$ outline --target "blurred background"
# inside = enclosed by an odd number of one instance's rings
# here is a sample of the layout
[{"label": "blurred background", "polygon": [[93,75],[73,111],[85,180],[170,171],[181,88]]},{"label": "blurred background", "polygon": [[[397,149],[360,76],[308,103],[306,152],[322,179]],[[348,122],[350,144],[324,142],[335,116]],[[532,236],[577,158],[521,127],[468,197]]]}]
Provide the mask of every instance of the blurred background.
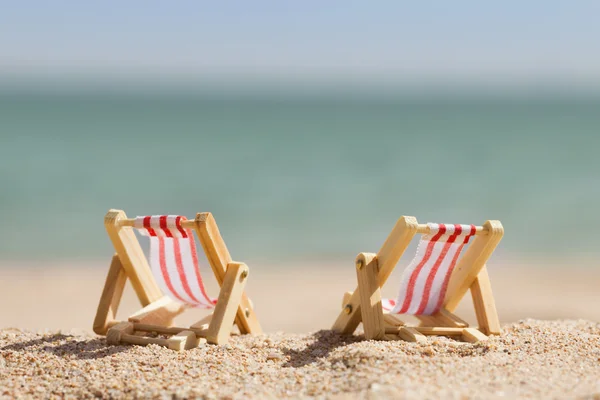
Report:
[{"label": "blurred background", "polygon": [[[323,320],[268,316],[266,326],[272,329],[303,330],[329,326],[344,291],[355,285],[353,258],[360,251],[376,252],[400,215],[415,215],[421,222],[482,223],[487,219],[501,219],[507,232],[489,267],[498,282],[497,298],[503,321],[529,316],[544,318],[600,318],[583,303],[596,300],[598,247],[600,168],[597,153],[600,146],[600,3],[592,1],[505,2],[496,5],[465,1],[434,5],[409,2],[304,2],[295,4],[261,0],[253,2],[104,2],[95,4],[67,1],[5,3],[0,20],[0,297],[16,306],[1,310],[7,325],[35,328],[89,328],[112,251],[101,220],[109,208],[124,209],[129,215],[213,213],[234,258],[247,262],[256,276],[248,288],[268,310],[276,295],[288,302],[313,290],[323,296],[317,305],[326,303]],[[395,295],[397,278],[392,280],[389,296]],[[61,319],[50,308],[61,308]],[[557,305],[557,296],[569,297]]]}]

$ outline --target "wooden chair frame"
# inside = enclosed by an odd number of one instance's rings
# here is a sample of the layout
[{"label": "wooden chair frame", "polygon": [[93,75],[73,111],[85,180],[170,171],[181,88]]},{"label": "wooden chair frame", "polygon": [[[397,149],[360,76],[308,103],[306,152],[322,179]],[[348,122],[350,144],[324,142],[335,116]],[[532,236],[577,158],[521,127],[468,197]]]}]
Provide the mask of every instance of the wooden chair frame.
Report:
[{"label": "wooden chair frame", "polygon": [[[488,339],[486,335],[502,333],[489,278],[485,264],[502,238],[504,231],[500,221],[488,221],[482,226],[477,227],[475,237],[457,263],[451,276],[445,298],[441,310],[433,315],[416,316],[420,322],[419,326],[408,326],[395,314],[384,314],[381,301],[381,290],[416,233],[423,234],[429,233],[428,225],[418,223],[415,217],[403,216],[397,222],[392,231],[377,254],[367,253],[360,253],[356,259],[358,287],[354,292],[347,292],[344,296],[341,312],[331,329],[344,334],[352,334],[362,321],[366,339],[402,339],[415,342],[424,342],[427,335],[437,335],[457,337],[469,342],[475,342]],[[479,327],[474,329],[453,313],[462,299],[470,289]]]},{"label": "wooden chair frame", "polygon": [[[178,350],[193,348],[203,341],[215,344],[227,344],[234,322],[242,334],[260,334],[262,331],[252,305],[244,291],[249,270],[245,263],[233,262],[211,213],[198,213],[195,219],[182,222],[182,227],[195,231],[218,283],[221,289],[213,313],[187,328],[172,327],[173,319],[187,309],[186,305],[178,303],[163,295],[154,278],[142,249],[132,227],[135,219],[128,219],[124,211],[111,209],[106,215],[104,221],[105,227],[116,251],[111,263],[94,321],[93,330],[98,334],[107,336],[107,341],[112,344],[126,343],[146,345],[152,343]],[[126,282],[129,279],[143,308],[134,314],[125,322],[116,321],[116,316]]]}]

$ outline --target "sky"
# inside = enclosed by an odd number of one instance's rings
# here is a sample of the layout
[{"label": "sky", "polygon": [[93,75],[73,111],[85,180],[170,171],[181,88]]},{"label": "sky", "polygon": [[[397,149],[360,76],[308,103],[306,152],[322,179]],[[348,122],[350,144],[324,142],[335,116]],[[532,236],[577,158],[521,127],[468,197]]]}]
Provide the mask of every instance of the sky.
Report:
[{"label": "sky", "polygon": [[4,1],[0,18],[0,76],[24,75],[41,76],[63,75],[201,77],[228,76],[270,79],[275,77],[329,79],[387,80],[392,79],[513,81],[526,80],[587,83],[600,81],[600,1],[529,1],[509,0],[497,3],[474,1],[432,2],[377,1],[322,1],[308,0],[293,2],[259,0],[251,1],[101,1]]}]

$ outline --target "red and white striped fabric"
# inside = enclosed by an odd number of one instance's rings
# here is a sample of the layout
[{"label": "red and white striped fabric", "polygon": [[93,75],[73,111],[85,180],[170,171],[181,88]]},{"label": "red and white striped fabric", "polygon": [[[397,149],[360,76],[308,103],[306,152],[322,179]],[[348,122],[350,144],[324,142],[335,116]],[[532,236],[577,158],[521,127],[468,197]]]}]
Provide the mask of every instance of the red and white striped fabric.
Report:
[{"label": "red and white striped fabric", "polygon": [[216,299],[211,299],[207,294],[203,282],[199,265],[196,245],[192,231],[188,229],[184,229],[181,224],[187,218],[180,216],[169,215],[165,216],[146,216],[136,217],[134,227],[138,229],[142,235],[150,237],[150,264],[153,275],[162,291],[174,300],[196,307],[207,308],[213,308],[216,303]]},{"label": "red and white striped fabric", "polygon": [[450,277],[460,254],[464,246],[475,233],[476,229],[474,225],[457,225],[429,223],[430,233],[421,237],[415,257],[403,273],[400,291],[396,300],[388,299],[382,299],[383,309],[395,314],[428,315],[436,313],[442,307]]}]

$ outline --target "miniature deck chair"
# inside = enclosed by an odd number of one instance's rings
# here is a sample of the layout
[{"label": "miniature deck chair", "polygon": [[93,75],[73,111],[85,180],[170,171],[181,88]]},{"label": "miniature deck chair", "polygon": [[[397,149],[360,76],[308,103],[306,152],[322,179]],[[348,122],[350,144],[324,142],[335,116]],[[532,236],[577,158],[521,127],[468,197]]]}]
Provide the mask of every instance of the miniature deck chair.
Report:
[{"label": "miniature deck chair", "polygon": [[[486,340],[490,334],[500,334],[500,325],[488,275],[485,265],[503,236],[503,227],[499,221],[487,221],[483,226],[431,224],[418,224],[416,218],[404,216],[400,218],[378,253],[360,253],[356,259],[358,289],[345,294],[341,312],[333,326],[332,330],[351,335],[362,321],[366,339],[402,339],[415,342],[424,342],[427,335],[435,335],[457,337],[469,342]],[[415,257],[404,272],[399,295],[396,300],[382,300],[380,291],[416,233],[423,234]],[[474,329],[452,312],[470,289],[479,327]],[[419,326],[409,326],[395,315],[397,314],[414,315],[420,322]],[[461,251],[473,236],[472,242],[460,258]]]},{"label": "miniature deck chair", "polygon": [[[153,343],[177,350],[193,348],[203,341],[215,344],[223,344],[228,341],[234,322],[241,333],[261,334],[261,329],[250,301],[245,294],[244,289],[249,271],[244,263],[233,262],[212,215],[208,213],[199,213],[193,221],[179,216],[151,216],[128,219],[122,210],[110,210],[103,221],[116,252],[113,257],[94,322],[94,331],[98,334],[107,336],[107,342],[111,344],[127,343],[145,345]],[[206,293],[200,272],[193,231],[197,234],[221,290],[217,299],[211,299]],[[129,279],[143,308],[131,316],[124,322],[117,322],[115,318],[127,278]],[[190,307],[214,309],[213,313],[187,328],[172,327],[173,319]],[[142,235],[150,237],[150,267],[133,230],[138,229]]]}]

